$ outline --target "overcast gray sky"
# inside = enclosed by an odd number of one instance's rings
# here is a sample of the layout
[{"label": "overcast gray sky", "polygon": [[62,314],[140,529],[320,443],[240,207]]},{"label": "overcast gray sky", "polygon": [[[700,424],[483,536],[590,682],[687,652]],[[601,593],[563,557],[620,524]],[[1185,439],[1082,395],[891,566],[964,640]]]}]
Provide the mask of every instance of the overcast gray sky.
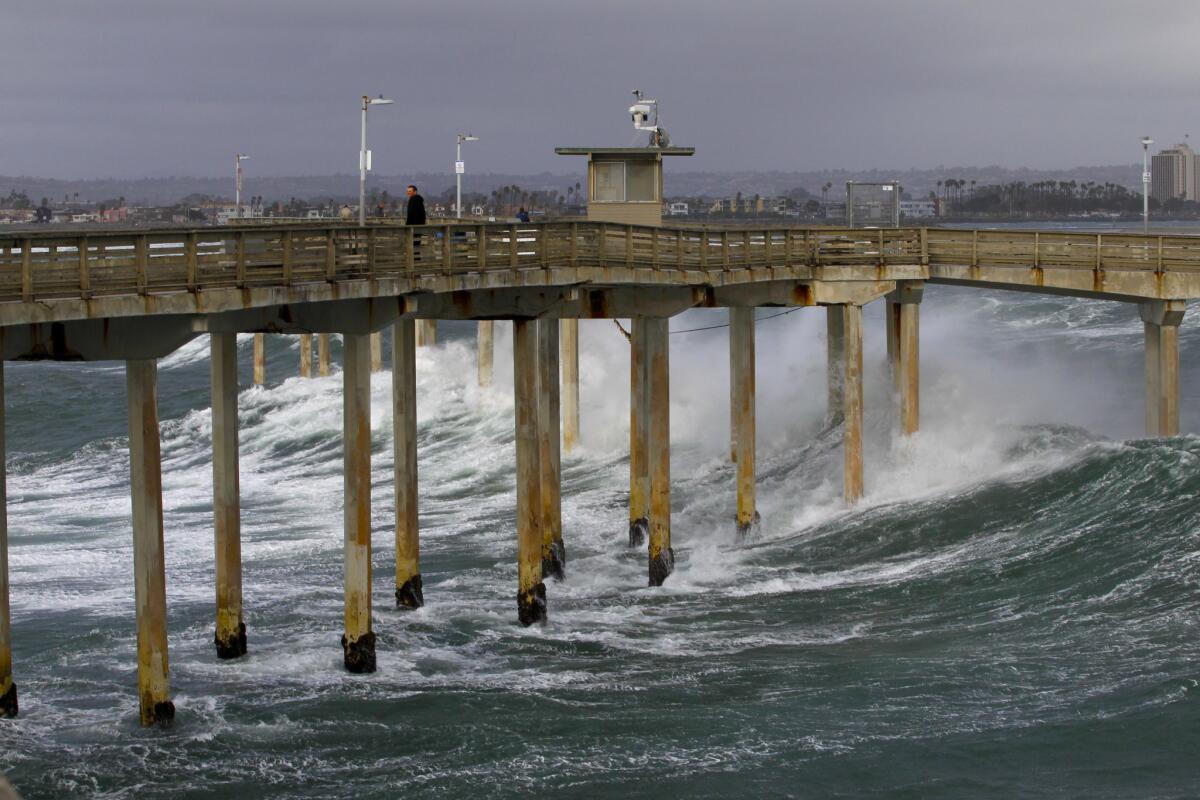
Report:
[{"label": "overcast gray sky", "polygon": [[698,147],[687,170],[935,167],[940,164],[1054,167],[1137,162],[1143,132],[1168,143],[1200,130],[1200,3],[1195,0],[992,0],[841,0],[837,2],[610,0],[389,1],[385,0],[3,0],[0,21],[0,173],[67,178],[226,174],[236,151],[251,153],[250,175],[325,174],[357,170],[359,95],[384,93],[398,104],[372,111],[369,134],[377,174],[452,170],[454,133],[469,130],[483,138],[465,151],[470,172],[571,171],[552,151],[555,145],[629,145],[634,135],[625,111],[637,86],[659,99],[673,143]]}]

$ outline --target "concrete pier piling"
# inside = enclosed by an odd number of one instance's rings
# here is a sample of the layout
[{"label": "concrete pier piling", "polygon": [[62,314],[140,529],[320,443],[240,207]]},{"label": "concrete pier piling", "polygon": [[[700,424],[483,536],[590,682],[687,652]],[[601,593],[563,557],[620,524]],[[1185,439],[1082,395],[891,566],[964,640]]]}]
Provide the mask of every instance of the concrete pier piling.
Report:
[{"label": "concrete pier piling", "polygon": [[561,464],[560,441],[559,326],[554,320],[539,321],[538,330],[538,422],[539,460],[541,478],[540,495],[542,514],[542,568],[543,580],[548,576],[561,581],[565,574],[566,553],[562,535],[561,502]]},{"label": "concrete pier piling", "polygon": [[331,349],[330,334],[326,333],[318,334],[318,372],[319,376],[324,377],[331,374]]},{"label": "concrete pier piling", "polygon": [[376,670],[375,638],[371,622],[371,476],[369,335],[348,333],[343,335],[344,425],[344,633],[342,639],[345,669],[353,673],[368,673]]},{"label": "concrete pier piling", "polygon": [[901,433],[905,435],[912,435],[919,430],[919,310],[923,292],[923,283],[916,281],[899,281],[896,291],[889,294],[885,303],[888,356]]},{"label": "concrete pier piling", "polygon": [[312,378],[313,346],[312,334],[301,334],[299,338],[300,364],[300,369],[299,373],[302,378]]},{"label": "concrete pier piling", "polygon": [[247,650],[246,628],[243,620],[240,527],[238,396],[236,333],[220,333],[210,335],[212,386],[212,423],[216,602],[215,646],[219,659],[230,659],[244,655]]},{"label": "concrete pier piling", "polygon": [[645,320],[634,317],[631,322],[630,476],[629,521],[628,546],[640,547],[647,541],[650,507],[649,441],[649,390],[646,327]]},{"label": "concrete pier piling", "polygon": [[477,356],[478,386],[483,387],[491,387],[493,375],[494,341],[494,321],[478,321],[477,328]]},{"label": "concrete pier piling", "polygon": [[173,720],[175,709],[170,699],[167,630],[160,443],[157,410],[157,366],[155,360],[131,360],[126,362],[130,452],[134,566],[140,717],[142,725],[168,724]]},{"label": "concrete pier piling", "polygon": [[545,587],[542,572],[542,525],[540,449],[538,439],[538,320],[515,320],[513,337],[515,429],[516,433],[518,571],[518,620],[525,626],[546,621]]},{"label": "concrete pier piling", "polygon": [[265,386],[266,378],[265,333],[255,333],[253,340],[253,381],[256,386]]},{"label": "concrete pier piling", "polygon": [[562,364],[562,433],[564,450],[570,452],[578,445],[580,437],[579,390],[579,319],[562,319],[560,323],[561,339],[560,345]]},{"label": "concrete pier piling", "polygon": [[843,309],[838,305],[827,305],[826,310],[827,378],[827,408],[826,421],[828,425],[836,425],[842,423],[844,411],[842,369],[843,369],[845,341]]},{"label": "concrete pier piling", "polygon": [[6,463],[4,369],[3,361],[0,359],[0,717],[15,717],[19,713],[17,689],[13,679],[13,667],[11,647],[11,629],[9,589],[6,475]]},{"label": "concrete pier piling", "polygon": [[1145,343],[1146,423],[1147,435],[1151,437],[1171,437],[1179,434],[1179,328],[1185,312],[1185,301],[1152,301],[1139,304],[1139,313],[1144,323]]},{"label": "concrete pier piling", "polygon": [[437,319],[424,319],[417,321],[416,336],[416,345],[419,347],[427,347],[436,345],[437,335]]},{"label": "concrete pier piling", "polygon": [[372,373],[377,373],[382,371],[383,367],[382,344],[382,332],[370,333],[370,368]]},{"label": "concrete pier piling", "polygon": [[668,318],[659,317],[645,319],[648,368],[649,404],[648,446],[650,481],[650,507],[648,531],[648,569],[650,586],[661,586],[674,569],[674,555],[671,547],[669,373],[669,345]]},{"label": "concrete pier piling", "polygon": [[419,541],[415,350],[416,322],[411,319],[401,319],[394,324],[392,338],[392,382],[394,445],[396,600],[397,607],[418,608],[424,604],[419,558]]},{"label": "concrete pier piling", "polygon": [[841,371],[841,390],[844,449],[844,496],[848,505],[857,502],[863,494],[863,460],[862,443],[863,429],[862,332],[862,307],[854,304],[845,304],[840,307],[842,319],[843,341]]},{"label": "concrete pier piling", "polygon": [[751,307],[730,307],[731,400],[733,423],[732,428],[736,459],[737,509],[736,522],[739,538],[747,535],[759,519],[756,504],[755,448],[756,442],[755,329],[755,309]]}]

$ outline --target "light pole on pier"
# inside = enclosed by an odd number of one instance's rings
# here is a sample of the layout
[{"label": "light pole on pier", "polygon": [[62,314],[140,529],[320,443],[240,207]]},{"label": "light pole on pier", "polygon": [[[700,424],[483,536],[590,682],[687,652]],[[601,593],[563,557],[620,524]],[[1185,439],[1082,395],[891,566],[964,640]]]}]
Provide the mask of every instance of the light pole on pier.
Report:
[{"label": "light pole on pier", "polygon": [[463,142],[478,141],[480,137],[476,137],[470,134],[457,134],[456,141],[456,160],[455,164],[456,180],[456,215],[458,219],[462,219],[462,201],[461,184],[462,176],[465,171],[465,166],[461,154],[461,147]]},{"label": "light pole on pier", "polygon": [[1143,222],[1144,234],[1148,234],[1149,192],[1151,180],[1151,174],[1149,168],[1148,146],[1154,142],[1149,136],[1143,136],[1141,142],[1143,145],[1143,170],[1142,174],[1143,196]]},{"label": "light pole on pier", "polygon": [[384,99],[381,95],[375,99],[365,95],[362,97],[361,120],[360,169],[359,205],[358,222],[360,226],[365,225],[365,187],[366,175],[371,167],[371,154],[366,145],[367,110],[370,106],[392,104],[394,100]]},{"label": "light pole on pier", "polygon": [[241,162],[249,158],[249,156],[244,154],[235,154],[235,195],[236,217],[241,219],[242,213],[240,200],[242,185],[243,170]]}]

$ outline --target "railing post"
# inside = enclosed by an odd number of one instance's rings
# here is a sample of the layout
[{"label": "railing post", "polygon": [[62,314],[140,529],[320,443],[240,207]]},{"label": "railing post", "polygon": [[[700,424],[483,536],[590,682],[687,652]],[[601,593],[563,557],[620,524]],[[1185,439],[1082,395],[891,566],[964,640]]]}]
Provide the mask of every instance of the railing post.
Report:
[{"label": "railing post", "polygon": [[707,227],[703,227],[700,233],[699,256],[700,265],[702,270],[706,270],[708,263],[708,231]]},{"label": "railing post", "polygon": [[929,265],[928,230],[926,227],[922,227],[919,233],[920,255],[920,261],[922,266],[927,268]]},{"label": "railing post", "polygon": [[1157,265],[1156,270],[1159,274],[1163,272],[1163,238],[1160,234],[1157,238]]},{"label": "railing post", "polygon": [[751,267],[751,236],[749,230],[743,232],[743,245],[744,251],[742,260],[745,267]]},{"label": "railing post", "polygon": [[571,267],[578,267],[578,224],[573,221],[570,225],[570,245],[569,254]]},{"label": "railing post", "polygon": [[368,275],[371,279],[375,279],[375,268],[377,244],[377,228],[372,227],[368,229],[367,266],[367,271]]},{"label": "railing post", "polygon": [[450,274],[452,264],[453,250],[451,238],[452,231],[451,226],[447,225],[443,227],[443,244],[442,249],[444,270],[446,274]]},{"label": "railing post", "polygon": [[282,279],[285,286],[290,286],[292,283],[293,239],[291,231],[282,232],[281,243]]},{"label": "railing post", "polygon": [[185,243],[185,252],[186,274],[187,287],[189,292],[195,292],[197,288],[198,259],[197,250],[197,234],[193,232],[187,235]]},{"label": "railing post", "polygon": [[239,288],[244,287],[246,282],[245,231],[238,231],[236,237],[236,283]]},{"label": "railing post", "polygon": [[408,226],[405,230],[405,271],[412,272],[415,268],[415,229]]},{"label": "railing post", "polygon": [[881,227],[879,231],[879,237],[878,248],[879,252],[878,257],[878,263],[879,267],[884,267],[886,263],[884,252],[885,250],[885,238],[884,231]]},{"label": "railing post", "polygon": [[487,243],[488,235],[486,225],[479,225],[476,229],[476,253],[477,269],[482,272],[486,268],[487,256]]},{"label": "railing post", "polygon": [[971,260],[970,267],[973,268],[978,268],[978,230],[972,230]]},{"label": "railing post", "polygon": [[325,275],[326,281],[333,282],[336,280],[336,233],[335,229],[328,229],[326,232]]},{"label": "railing post", "polygon": [[509,266],[516,269],[519,265],[518,227],[515,224],[509,226]]},{"label": "railing post", "polygon": [[537,240],[539,248],[539,260],[543,269],[548,269],[550,262],[550,253],[549,228],[547,224],[543,223],[538,230]]},{"label": "railing post", "polygon": [[730,260],[729,235],[727,231],[721,231],[722,265],[723,270],[728,270],[730,266]]},{"label": "railing post", "polygon": [[625,264],[626,268],[632,268],[633,264],[633,225],[625,225]]},{"label": "railing post", "polygon": [[1096,239],[1095,270],[1100,271],[1102,268],[1102,234],[1097,234]]},{"label": "railing post", "polygon": [[148,259],[147,240],[145,235],[138,235],[135,239],[135,257],[137,288],[138,294],[146,295],[147,287],[147,263]]},{"label": "railing post", "polygon": [[675,236],[676,266],[677,270],[682,270],[684,263],[684,252],[683,235],[682,231],[676,231]]},{"label": "railing post", "polygon": [[90,286],[90,279],[88,263],[88,241],[87,236],[83,236],[80,240],[78,244],[79,276],[80,282],[80,294],[83,299],[87,299],[91,297]]},{"label": "railing post", "polygon": [[661,266],[658,261],[659,250],[658,239],[659,228],[651,228],[651,258],[650,260],[652,268],[657,269]]},{"label": "railing post", "polygon": [[769,267],[771,265],[772,243],[772,233],[770,229],[764,229],[764,265]]},{"label": "railing post", "polygon": [[1040,233],[1035,231],[1034,234],[1034,261],[1033,265],[1035,269],[1040,268]]},{"label": "railing post", "polygon": [[792,257],[792,228],[787,228],[784,232],[784,260],[785,266],[791,267]]},{"label": "railing post", "polygon": [[22,258],[21,265],[22,287],[22,300],[27,303],[33,300],[32,249],[32,240],[27,238],[22,240]]}]

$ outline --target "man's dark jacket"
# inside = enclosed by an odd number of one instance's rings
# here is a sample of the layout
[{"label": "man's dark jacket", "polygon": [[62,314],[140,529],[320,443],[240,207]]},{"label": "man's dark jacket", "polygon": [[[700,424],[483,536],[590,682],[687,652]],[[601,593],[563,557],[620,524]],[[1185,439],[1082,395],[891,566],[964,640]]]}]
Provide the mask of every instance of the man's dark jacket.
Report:
[{"label": "man's dark jacket", "polygon": [[419,194],[414,194],[408,199],[406,225],[422,225],[426,224],[426,215],[423,197]]}]

